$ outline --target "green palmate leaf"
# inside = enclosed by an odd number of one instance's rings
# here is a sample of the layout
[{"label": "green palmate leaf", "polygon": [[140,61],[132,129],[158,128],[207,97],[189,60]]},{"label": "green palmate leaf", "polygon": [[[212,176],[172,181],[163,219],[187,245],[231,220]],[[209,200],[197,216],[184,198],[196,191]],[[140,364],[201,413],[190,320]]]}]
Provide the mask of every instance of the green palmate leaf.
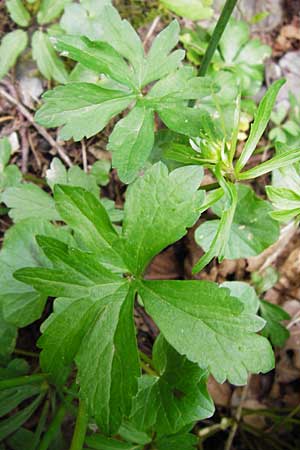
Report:
[{"label": "green palmate leaf", "polygon": [[139,381],[139,390],[133,402],[131,416],[131,420],[137,429],[153,433],[156,432],[158,436],[172,434],[176,433],[180,430],[196,421],[209,417],[214,413],[214,407],[213,402],[206,389],[207,373],[196,364],[192,363],[178,353],[160,336],[155,342],[153,353],[153,361],[159,375],[158,377],[144,375]]},{"label": "green palmate leaf", "polygon": [[7,165],[11,156],[11,146],[8,139],[5,137],[0,140],[0,199],[2,202],[2,193],[5,189],[9,187],[16,186],[20,183],[22,179],[22,175],[20,171],[16,165]]},{"label": "green palmate leaf", "polygon": [[20,184],[19,186],[7,188],[2,195],[3,202],[10,208],[9,215],[15,222],[19,222],[21,220],[33,217],[49,220],[59,220],[60,216],[56,210],[54,202],[51,196],[50,196],[44,191],[36,185],[32,184]]},{"label": "green palmate leaf", "polygon": [[42,0],[41,3],[37,17],[39,25],[40,24],[45,24],[50,22],[58,17],[61,13],[66,5],[72,1],[70,0]]},{"label": "green palmate leaf", "polygon": [[[43,369],[51,374],[56,382],[63,383],[74,358],[78,369],[78,378],[80,382],[80,393],[86,399],[90,413],[94,416],[101,429],[107,433],[116,432],[124,414],[130,414],[131,399],[136,390],[139,367],[132,311],[134,296],[127,281],[105,269],[91,253],[83,253],[58,241],[40,236],[38,240],[48,258],[56,265],[57,269],[24,269],[15,273],[17,278],[36,287],[37,289],[50,295],[69,297],[57,300],[54,313],[43,326],[43,335],[38,344],[43,348],[41,361]],[[126,341],[126,350],[123,346]]]},{"label": "green palmate leaf", "polygon": [[175,70],[178,66],[180,62],[184,59],[185,53],[183,50],[177,50],[170,54],[171,50],[178,44],[180,28],[177,21],[173,21],[160,33],[157,36],[154,40],[146,59],[146,68],[142,83],[143,87],[144,86],[153,81],[164,77]]},{"label": "green palmate leaf", "polygon": [[113,152],[113,166],[118,168],[119,177],[126,183],[132,182],[139,170],[143,168],[151,152],[154,142],[154,116],[153,111],[142,106],[136,106],[126,117],[118,122],[109,138],[109,144],[108,148]]},{"label": "green palmate leaf", "polygon": [[71,241],[71,237],[62,229],[56,228],[45,221],[37,218],[25,220],[13,226],[6,233],[3,245],[0,254],[0,281],[1,285],[0,302],[5,320],[19,327],[23,327],[31,323],[39,318],[43,310],[46,298],[45,296],[40,294],[32,288],[20,282],[13,278],[14,271],[25,266],[30,267],[47,266],[48,262],[43,253],[39,248],[35,240],[35,235],[40,233],[59,238],[67,242]]},{"label": "green palmate leaf", "polygon": [[36,114],[36,121],[42,125],[50,127],[55,127],[64,125],[60,133],[60,137],[66,140],[72,137],[76,140],[80,140],[84,137],[90,137],[103,129],[110,119],[128,107],[134,98],[134,96],[122,91],[106,89],[90,83],[71,83],[65,86],[61,86],[56,88],[52,91],[47,92],[44,96],[45,103],[42,107]]},{"label": "green palmate leaf", "polygon": [[141,284],[139,291],[147,311],[156,322],[167,341],[181,354],[186,355],[188,359],[209,370],[218,382],[223,382],[227,379],[234,384],[241,385],[247,382],[248,372],[256,373],[269,371],[274,366],[274,358],[271,347],[268,341],[255,333],[263,328],[265,322],[254,314],[244,311],[243,303],[229,295],[229,291],[212,283],[203,281],[146,281]]},{"label": "green palmate leaf", "polygon": [[57,210],[62,218],[71,228],[75,230],[75,236],[79,239],[79,244],[85,249],[92,252],[97,252],[100,261],[105,265],[114,270],[122,272],[127,272],[126,266],[115,247],[120,244],[119,236],[113,227],[110,221],[107,213],[100,201],[95,198],[95,196],[81,188],[77,188],[57,185],[55,189],[55,198]]},{"label": "green palmate leaf", "polygon": [[191,0],[193,1],[185,0],[160,0],[162,4],[175,13],[180,16],[193,20],[200,20],[207,19],[211,17],[213,13],[212,4],[212,0]]},{"label": "green palmate leaf", "polygon": [[280,323],[285,320],[289,320],[290,318],[289,314],[280,307],[276,305],[272,304],[267,301],[261,300],[260,303],[260,310],[262,317],[266,320],[266,324],[262,331],[263,335],[269,338],[274,346],[283,346],[285,342],[289,336],[289,332],[287,328]]},{"label": "green palmate leaf", "polygon": [[155,441],[155,447],[159,450],[194,450],[198,442],[196,435],[185,433],[187,434],[181,434],[170,436],[165,436]]},{"label": "green palmate leaf", "polygon": [[11,67],[13,67],[17,59],[26,47],[27,46],[28,38],[27,34],[21,30],[17,30],[6,34],[2,39],[0,47],[0,79],[4,77],[7,73]]},{"label": "green palmate leaf", "polygon": [[259,105],[255,118],[254,123],[252,124],[249,137],[244,147],[241,155],[238,160],[235,168],[237,175],[248,161],[251,156],[256,148],[265,130],[270,118],[273,108],[275,104],[276,98],[280,89],[285,82],[285,80],[278,80],[269,88]]},{"label": "green palmate leaf", "polygon": [[68,74],[63,62],[57,55],[51,43],[49,38],[46,34],[41,31],[36,31],[32,37],[32,46],[33,58],[36,60],[39,70],[45,78],[49,80],[53,79],[58,82],[63,84],[68,81]]},{"label": "green palmate leaf", "polygon": [[13,21],[19,25],[19,26],[26,27],[29,25],[31,16],[21,0],[6,0],[6,6]]},{"label": "green palmate leaf", "polygon": [[276,211],[269,212],[272,218],[281,222],[287,222],[300,215],[300,195],[290,189],[277,187],[267,186],[266,190],[268,197]]},{"label": "green palmate leaf", "polygon": [[[272,209],[269,203],[257,197],[250,187],[243,185],[237,185],[238,197],[238,201],[231,228],[228,242],[225,248],[224,256],[229,259],[242,258],[254,256],[260,253],[276,241],[279,235],[279,229],[278,225],[269,215]],[[219,220],[212,220],[204,223],[196,230],[195,235],[196,242],[206,251],[208,251],[215,236],[219,225]],[[213,206],[213,211],[220,217],[224,206],[224,199],[221,199],[218,203]]]},{"label": "green palmate leaf", "polygon": [[157,163],[150,168],[143,177],[139,178],[128,190],[125,206],[125,215],[123,225],[124,257],[131,271],[136,275],[142,274],[146,267],[154,256],[170,244],[178,240],[186,234],[187,228],[192,226],[200,215],[199,210],[204,198],[203,192],[197,191],[203,176],[203,169],[196,166],[188,166],[177,169],[169,174],[167,168],[161,163]]},{"label": "green palmate leaf", "polygon": [[58,36],[54,38],[55,40],[55,45],[56,49],[62,52],[66,56],[80,63],[89,69],[99,73],[104,74],[123,84],[132,87],[133,83],[132,74],[130,68],[125,61],[112,46],[105,42],[95,42],[88,39],[89,38],[74,36]]}]

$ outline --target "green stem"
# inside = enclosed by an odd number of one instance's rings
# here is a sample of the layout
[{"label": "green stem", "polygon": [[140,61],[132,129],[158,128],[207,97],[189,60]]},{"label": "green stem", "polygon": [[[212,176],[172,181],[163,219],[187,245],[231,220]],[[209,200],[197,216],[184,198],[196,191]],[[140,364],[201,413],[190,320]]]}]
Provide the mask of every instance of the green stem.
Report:
[{"label": "green stem", "polygon": [[16,354],[29,357],[38,358],[39,358],[39,353],[35,353],[33,352],[20,349],[18,349],[16,348],[13,353]]},{"label": "green stem", "polygon": [[40,373],[41,374],[27,375],[23,376],[0,381],[0,391],[2,391],[6,389],[12,388],[24,385],[37,383],[41,382],[46,381],[46,374]]},{"label": "green stem", "polygon": [[223,8],[222,12],[216,25],[202,61],[199,72],[199,76],[205,76],[210,63],[224,31],[232,13],[235,6],[238,0],[227,0]]},{"label": "green stem", "polygon": [[[74,398],[73,395],[67,395],[63,400],[56,411],[56,413],[47,430],[44,434],[41,441],[40,445],[37,450],[47,450],[57,435],[60,429],[62,423],[67,412],[69,412],[72,414],[71,408],[70,407]],[[72,391],[76,385],[75,381],[71,387]]]},{"label": "green stem", "polygon": [[157,377],[158,375],[148,364],[141,360],[140,361],[140,365],[141,367],[144,371],[146,373],[149,375]]},{"label": "green stem", "polygon": [[200,190],[210,191],[219,188],[219,183],[217,182],[213,182],[215,183],[212,183],[200,186],[199,189]]},{"label": "green stem", "polygon": [[41,441],[39,448],[39,450],[47,450],[49,447],[51,443],[55,438],[60,428],[62,422],[65,416],[67,409],[66,405],[63,402],[59,407],[50,425],[44,435]]},{"label": "green stem", "polygon": [[85,402],[82,400],[80,400],[76,422],[75,428],[71,444],[70,450],[82,450],[83,448],[88,422],[88,416]]}]

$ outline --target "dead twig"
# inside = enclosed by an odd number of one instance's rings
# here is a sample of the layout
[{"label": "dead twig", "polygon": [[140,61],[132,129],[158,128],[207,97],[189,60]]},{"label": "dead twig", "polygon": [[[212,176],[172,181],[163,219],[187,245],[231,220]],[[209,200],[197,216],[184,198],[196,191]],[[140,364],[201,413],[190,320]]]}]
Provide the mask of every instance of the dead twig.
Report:
[{"label": "dead twig", "polygon": [[24,105],[5,91],[4,89],[0,88],[0,95],[2,96],[11,103],[15,105],[20,112],[36,129],[53,148],[55,148],[58,154],[68,167],[70,167],[73,165],[70,159],[63,149],[53,138],[44,128],[36,123],[33,116],[27,109]]},{"label": "dead twig", "polygon": [[29,149],[29,145],[27,133],[27,129],[25,127],[21,126],[19,131],[21,139],[21,155],[22,153],[21,170],[24,175],[28,170],[28,163]]},{"label": "dead twig", "polygon": [[82,139],[81,143],[81,147],[82,157],[84,173],[85,171],[87,174],[88,169],[87,158],[87,154],[86,145],[84,139]]},{"label": "dead twig", "polygon": [[147,47],[148,43],[152,36],[160,20],[160,16],[157,16],[153,21],[149,28],[149,29],[143,42],[143,46],[146,51]]}]

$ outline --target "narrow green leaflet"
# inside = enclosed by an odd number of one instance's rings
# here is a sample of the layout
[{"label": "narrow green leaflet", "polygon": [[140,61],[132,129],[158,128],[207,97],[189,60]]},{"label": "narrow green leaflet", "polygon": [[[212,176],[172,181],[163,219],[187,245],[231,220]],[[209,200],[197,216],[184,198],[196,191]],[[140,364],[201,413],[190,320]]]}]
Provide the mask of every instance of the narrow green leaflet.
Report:
[{"label": "narrow green leaflet", "polygon": [[56,211],[54,202],[51,196],[50,196],[35,184],[27,183],[29,184],[20,184],[19,186],[7,188],[2,195],[3,202],[10,208],[9,215],[13,220],[15,222],[32,217],[55,221],[61,219],[57,211]]},{"label": "narrow green leaflet", "polygon": [[264,328],[264,320],[252,313],[244,312],[244,305],[237,299],[230,296],[228,289],[220,288],[214,283],[203,281],[144,281],[139,287],[139,292],[145,305],[146,310],[156,322],[166,340],[181,354],[186,355],[189,360],[210,371],[217,381],[221,383],[227,379],[232,383],[238,385],[246,384],[249,372],[255,373],[266,372],[272,369],[274,365],[274,358],[270,344],[264,337],[254,334]]},{"label": "narrow green leaflet", "polygon": [[[86,398],[92,399],[90,406],[91,410],[96,412],[95,417],[104,432],[112,433],[117,431],[124,415],[129,415],[133,396],[137,389],[137,380],[140,375],[139,361],[136,342],[133,315],[134,294],[130,289],[126,298],[124,288],[114,294],[109,305],[94,320],[93,326],[82,341],[82,345],[76,359],[81,392]],[[95,383],[98,377],[99,383]],[[85,351],[89,347],[89,352]]]},{"label": "narrow green leaflet", "polygon": [[137,275],[142,274],[146,267],[154,256],[170,244],[178,240],[186,234],[187,228],[192,226],[200,215],[199,210],[204,198],[204,193],[197,190],[201,183],[203,175],[203,168],[196,166],[188,166],[177,169],[169,174],[167,167],[161,163],[156,163],[147,172],[128,188],[125,206],[123,226],[124,257],[131,271]]},{"label": "narrow green leaflet", "polygon": [[0,415],[1,417],[7,414],[12,410],[13,410],[25,400],[41,392],[41,387],[37,385],[26,385],[20,386],[15,388],[7,389],[0,392]]},{"label": "narrow green leaflet", "polygon": [[43,253],[39,248],[34,237],[38,234],[46,234],[53,237],[56,237],[67,242],[71,241],[71,237],[63,229],[55,227],[44,220],[36,218],[24,220],[11,227],[6,233],[3,245],[0,254],[0,282],[1,286],[0,303],[5,320],[19,327],[23,327],[31,323],[40,317],[44,307],[46,297],[40,294],[32,288],[18,281],[13,277],[13,273],[18,269],[25,266],[30,267],[47,266],[48,262]]},{"label": "narrow green leaflet", "polygon": [[172,11],[176,14],[185,18],[192,20],[201,20],[208,19],[212,16],[213,12],[212,5],[212,0],[159,0],[164,6]]},{"label": "narrow green leaflet", "polygon": [[106,89],[91,83],[83,83],[77,82],[58,87],[51,91],[47,92],[43,97],[46,103],[42,107],[36,114],[36,121],[43,126],[54,127],[63,126],[60,132],[61,139],[67,140],[72,137],[78,141],[85,137],[90,137],[102,130],[113,117],[128,107],[134,98],[134,96],[123,91]]},{"label": "narrow green leaflet", "polygon": [[285,167],[290,166],[294,163],[298,162],[300,159],[300,149],[295,150],[290,150],[283,152],[264,162],[255,167],[244,172],[239,173],[237,178],[241,180],[251,179],[256,178],[266,173]]},{"label": "narrow green leaflet", "polygon": [[179,66],[180,62],[184,59],[185,53],[183,50],[177,50],[171,53],[170,53],[178,42],[179,38],[180,27],[177,21],[173,21],[161,32],[155,38],[146,58],[146,67],[142,83],[143,87],[144,86],[155,80],[162,78],[171,73]]},{"label": "narrow green leaflet", "polygon": [[289,314],[280,307],[265,300],[260,300],[260,308],[261,316],[266,320],[266,324],[262,331],[262,335],[268,337],[271,341],[274,346],[282,347],[289,336],[289,331],[285,326],[281,324],[282,321],[291,319],[290,318]]},{"label": "narrow green leaflet", "polygon": [[214,404],[207,391],[206,385],[207,379],[207,372],[178,353],[160,336],[155,342],[153,350],[153,361],[159,375],[158,377],[146,375],[139,379],[139,390],[133,402],[131,416],[131,420],[137,429],[151,433],[155,433],[159,436],[171,434],[175,434],[187,425],[189,425],[196,421],[212,416],[214,412]]},{"label": "narrow green leaflet", "polygon": [[70,0],[42,0],[40,6],[39,11],[37,16],[38,22],[38,23],[42,25],[50,22],[58,17],[61,13],[66,5],[72,1]]},{"label": "narrow green leaflet", "polygon": [[[237,185],[238,195],[238,201],[231,228],[228,242],[225,248],[224,258],[232,259],[256,256],[276,241],[279,236],[279,227],[275,220],[272,219],[269,214],[272,210],[271,205],[267,202],[257,197],[251,188],[245,185]],[[219,220],[211,220],[204,223],[196,230],[195,235],[196,242],[206,251],[208,251],[215,236],[219,225]],[[220,217],[224,206],[224,198],[217,203],[211,209]]]},{"label": "narrow green leaflet", "polygon": [[241,154],[236,164],[235,168],[237,175],[248,161],[252,155],[258,144],[265,130],[270,118],[278,93],[285,81],[281,79],[273,83],[271,87],[267,91],[265,95],[260,103],[256,114],[255,119],[251,127],[250,134]]},{"label": "narrow green leaflet", "polygon": [[32,47],[33,57],[36,61],[39,70],[46,79],[49,80],[53,79],[58,82],[62,84],[66,83],[68,80],[68,74],[63,62],[57,55],[53,47],[47,34],[41,31],[36,31],[32,37]]},{"label": "narrow green leaflet", "polygon": [[92,194],[81,188],[76,188],[69,186],[64,186],[56,185],[54,195],[57,209],[63,219],[75,232],[75,236],[78,240],[80,246],[89,251],[93,252],[97,252],[99,258],[102,263],[113,270],[126,273],[127,269],[125,263],[119,254],[116,247],[121,245],[120,240],[118,235],[111,223],[107,213],[100,201]]},{"label": "narrow green leaflet", "polygon": [[31,16],[21,0],[6,0],[5,3],[11,17],[13,21],[19,25],[19,26],[26,27],[29,25]]},{"label": "narrow green leaflet", "polygon": [[[216,224],[215,234],[211,236],[211,240],[206,252],[193,267],[192,273],[194,274],[200,272],[216,255],[220,263],[226,256],[226,251],[228,244],[230,241],[230,235],[235,214],[238,202],[238,194],[236,185],[230,183],[226,183],[221,177],[219,180],[225,195],[220,199],[224,202],[224,206],[220,214],[220,220]],[[203,208],[206,208],[207,204],[203,204]],[[214,206],[216,209],[218,203]],[[214,200],[214,195],[211,200]]]},{"label": "narrow green leaflet", "polygon": [[112,151],[113,155],[112,165],[118,169],[119,177],[127,184],[132,182],[138,172],[145,164],[151,152],[154,142],[154,115],[153,111],[142,106],[136,106],[126,117],[118,122],[110,136],[108,149]]},{"label": "narrow green leaflet", "polygon": [[55,44],[55,48],[70,58],[80,63],[89,69],[94,71],[100,74],[104,74],[121,83],[126,85],[131,88],[133,85],[132,71],[126,62],[114,48],[109,44],[105,42],[94,42],[85,37],[71,36],[57,36],[53,39]]},{"label": "narrow green leaflet", "polygon": [[28,38],[27,34],[21,30],[17,30],[6,34],[1,40],[0,51],[0,79],[4,77],[7,73],[11,67],[13,67],[17,59],[27,46]]},{"label": "narrow green leaflet", "polygon": [[136,83],[141,86],[145,63],[143,47],[140,38],[134,29],[127,20],[122,20],[117,10],[109,4],[103,8],[102,13],[103,38],[107,42],[121,55],[130,62],[134,69],[136,76]]},{"label": "narrow green leaflet", "polygon": [[27,422],[34,413],[40,404],[42,400],[44,395],[42,393],[30,404],[23,409],[18,411],[17,413],[0,422],[0,442],[6,438],[21,427],[25,422]]}]

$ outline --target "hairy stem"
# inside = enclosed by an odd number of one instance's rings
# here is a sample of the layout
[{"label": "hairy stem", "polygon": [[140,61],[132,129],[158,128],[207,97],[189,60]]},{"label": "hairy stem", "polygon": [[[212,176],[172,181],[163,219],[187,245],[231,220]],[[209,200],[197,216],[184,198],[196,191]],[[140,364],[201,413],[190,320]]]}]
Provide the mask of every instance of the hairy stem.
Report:
[{"label": "hairy stem", "polygon": [[204,76],[206,73],[215,51],[217,47],[228,22],[235,6],[236,6],[237,0],[227,0],[223,8],[222,12],[216,25],[202,61],[199,72],[199,76]]}]

